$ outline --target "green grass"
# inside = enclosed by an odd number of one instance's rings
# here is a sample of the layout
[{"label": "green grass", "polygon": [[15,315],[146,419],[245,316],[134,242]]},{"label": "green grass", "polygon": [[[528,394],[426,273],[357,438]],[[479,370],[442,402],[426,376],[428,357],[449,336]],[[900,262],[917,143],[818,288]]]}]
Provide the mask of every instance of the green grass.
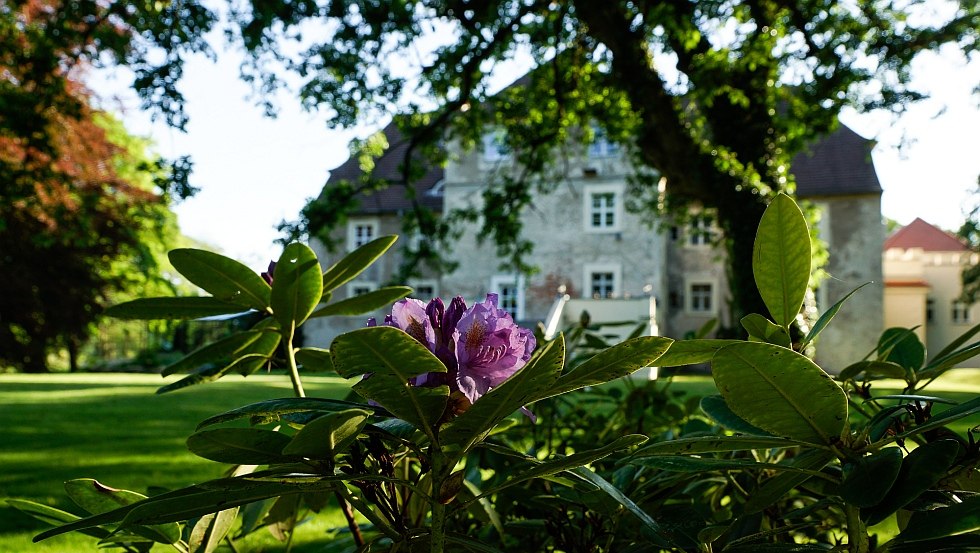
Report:
[{"label": "green grass", "polygon": [[[64,492],[63,481],[90,476],[109,486],[145,493],[148,486],[179,487],[221,476],[225,466],[193,456],[185,447],[184,441],[206,417],[246,404],[272,398],[293,396],[287,376],[227,377],[221,381],[156,396],[155,389],[167,381],[156,375],[107,374],[81,374],[77,375],[0,375],[0,468],[0,497],[16,497],[40,502],[78,513]],[[94,551],[95,540],[79,534],[61,536],[33,545],[30,538],[47,526],[0,503],[0,551],[11,553]],[[340,378],[310,377],[303,379],[309,396],[341,398],[347,393],[348,385]],[[325,531],[338,522],[318,519],[316,524],[304,528],[296,541],[313,542],[326,539]],[[283,549],[263,530],[263,539],[249,550],[277,551]],[[295,547],[293,551],[315,550]]]},{"label": "green grass", "polygon": [[[173,379],[163,380],[157,375],[88,374],[62,375],[0,375],[0,427],[3,433],[0,449],[0,497],[16,497],[37,501],[77,512],[65,495],[62,484],[69,479],[90,477],[110,486],[144,492],[148,486],[179,487],[221,476],[223,465],[200,459],[188,452],[183,442],[201,420],[223,411],[265,399],[293,396],[286,376],[252,376],[247,379],[233,377],[160,396],[154,394],[157,387]],[[94,551],[94,540],[76,533],[61,536],[33,545],[30,538],[47,526],[0,503],[0,553],[38,553]],[[980,370],[960,369],[946,374],[926,391],[961,402],[980,394]],[[317,551],[329,540],[328,530],[342,523],[337,517],[318,517],[298,531],[293,550],[298,553]],[[308,377],[303,380],[310,396],[341,398],[347,394],[348,386],[341,378]],[[717,393],[709,376],[676,376],[670,387],[698,396]],[[243,550],[275,552],[285,548],[263,530]],[[952,428],[960,434],[980,422],[980,416],[962,420]],[[899,382],[883,381],[874,385],[880,393],[901,389]]]}]

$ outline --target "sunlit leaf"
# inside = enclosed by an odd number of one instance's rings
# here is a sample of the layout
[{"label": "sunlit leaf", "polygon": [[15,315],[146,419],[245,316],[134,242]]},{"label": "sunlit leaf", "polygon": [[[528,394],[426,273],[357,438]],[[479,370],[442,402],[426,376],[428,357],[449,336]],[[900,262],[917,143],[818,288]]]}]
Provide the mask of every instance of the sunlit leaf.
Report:
[{"label": "sunlit leaf", "polygon": [[561,394],[588,386],[598,385],[633,373],[643,368],[655,365],[657,361],[668,349],[674,341],[668,338],[658,337],[641,337],[623,342],[603,351],[561,376],[547,392],[546,396],[534,398],[541,399]]},{"label": "sunlit leaf", "polygon": [[404,286],[390,286],[385,287],[332,303],[318,309],[311,314],[310,318],[330,316],[346,316],[359,315],[387,307],[412,293],[412,288]]},{"label": "sunlit leaf", "polygon": [[205,250],[184,248],[170,251],[168,257],[175,269],[190,281],[220,300],[262,311],[268,311],[270,303],[270,287],[260,275],[243,264],[233,259]]},{"label": "sunlit leaf", "polygon": [[187,447],[194,454],[210,460],[225,463],[246,465],[274,463],[284,461],[283,449],[290,441],[290,437],[280,432],[254,428],[222,428],[196,432],[187,439]]},{"label": "sunlit leaf", "polygon": [[271,296],[271,304],[274,316],[285,331],[295,328],[306,320],[320,301],[323,289],[321,270],[315,253],[306,245],[299,243],[292,243],[286,247],[275,267]]},{"label": "sunlit leaf", "polygon": [[222,301],[212,297],[190,297],[168,297],[142,298],[115,305],[106,309],[104,314],[111,317],[122,319],[150,320],[163,319],[194,319],[219,315],[234,314],[242,312],[242,305]]},{"label": "sunlit leaf", "polygon": [[748,332],[750,340],[763,342],[790,348],[791,340],[786,328],[775,324],[763,316],[755,313],[744,316],[740,321],[743,328]]},{"label": "sunlit leaf", "polygon": [[372,264],[396,242],[398,236],[382,236],[361,246],[340,260],[328,269],[322,276],[322,289],[324,293],[330,292],[352,280]]},{"label": "sunlit leaf", "polygon": [[713,339],[696,339],[694,340],[677,340],[673,342],[665,353],[658,358],[656,363],[658,367],[671,367],[705,363],[709,363],[718,350],[728,345],[741,342],[737,340]]},{"label": "sunlit leaf", "polygon": [[313,420],[302,428],[282,450],[283,454],[312,459],[332,460],[334,456],[343,451],[357,436],[373,413],[367,410],[359,409],[349,409],[325,414]]},{"label": "sunlit leaf", "polygon": [[811,267],[810,238],[805,216],[793,200],[781,192],[772,201],[763,215],[758,228],[753,249],[753,271],[758,289],[776,324],[786,327],[797,317],[804,299]]},{"label": "sunlit leaf", "polygon": [[824,312],[820,316],[814,324],[801,343],[801,348],[806,346],[816,338],[837,314],[843,305],[852,295],[865,286],[871,284],[870,281],[859,286],[850,292]]}]

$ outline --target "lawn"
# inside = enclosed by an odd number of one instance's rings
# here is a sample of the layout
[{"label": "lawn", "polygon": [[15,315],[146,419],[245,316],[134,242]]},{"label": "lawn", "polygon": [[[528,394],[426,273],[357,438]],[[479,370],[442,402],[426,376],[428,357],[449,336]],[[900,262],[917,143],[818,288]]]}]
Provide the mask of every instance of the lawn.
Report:
[{"label": "lawn", "polygon": [[[151,485],[173,488],[221,476],[222,465],[198,458],[187,451],[183,442],[200,421],[216,413],[260,400],[293,395],[288,379],[283,376],[252,376],[245,380],[236,377],[163,395],[154,395],[155,388],[168,381],[156,375],[84,374],[76,375],[0,375],[0,428],[6,429],[0,452],[0,497],[17,497],[38,501],[74,511],[61,486],[66,479],[92,477],[109,486],[143,492]],[[61,536],[33,545],[30,538],[46,526],[0,503],[0,551],[11,553],[44,553],[94,550],[94,539],[76,534]],[[980,392],[980,370],[962,369],[943,375],[928,391],[958,401],[970,399]],[[330,538],[328,530],[342,523],[335,518],[319,517],[299,531],[292,551],[301,553],[319,550]],[[310,396],[341,398],[349,391],[346,382],[339,378],[308,377],[303,380]],[[677,377],[672,387],[698,395],[716,393],[710,377]],[[259,532],[258,539],[249,543],[247,551],[285,551],[268,533]],[[961,433],[980,423],[977,416],[960,421],[953,429]],[[879,390],[900,388],[897,381],[875,384]]]}]

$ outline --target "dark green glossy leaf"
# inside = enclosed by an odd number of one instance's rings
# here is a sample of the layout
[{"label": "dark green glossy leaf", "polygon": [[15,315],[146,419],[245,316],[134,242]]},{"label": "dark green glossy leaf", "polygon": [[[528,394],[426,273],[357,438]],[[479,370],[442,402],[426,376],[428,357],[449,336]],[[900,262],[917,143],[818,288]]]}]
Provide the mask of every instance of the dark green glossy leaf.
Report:
[{"label": "dark green glossy leaf", "polygon": [[777,325],[768,319],[761,315],[752,313],[742,318],[740,322],[744,329],[748,332],[750,340],[768,343],[788,348],[791,344],[791,340],[787,331],[784,327]]},{"label": "dark green glossy leaf", "polygon": [[317,398],[283,398],[264,401],[237,408],[209,418],[200,423],[197,429],[245,418],[261,418],[274,421],[285,415],[296,413],[330,413],[348,410],[353,408],[369,410],[373,409],[367,405],[338,400]]},{"label": "dark green glossy leaf", "polygon": [[924,492],[932,487],[948,472],[960,449],[959,442],[944,439],[922,445],[911,451],[902,463],[901,469],[895,483],[881,502],[872,508],[862,510],[862,517],[870,525],[877,524],[918,497]]},{"label": "dark green glossy leaf", "polygon": [[952,405],[958,405],[955,401],[939,397],[913,394],[889,394],[887,395],[875,396],[873,400],[899,400],[905,403],[920,402],[938,403]]},{"label": "dark green glossy leaf", "polygon": [[315,419],[303,427],[282,450],[282,454],[312,459],[332,460],[334,456],[343,451],[357,436],[366,424],[373,412],[363,409],[349,409],[326,414]]},{"label": "dark green glossy leaf", "polygon": [[433,433],[432,429],[442,416],[447,406],[449,391],[447,386],[427,388],[410,386],[409,379],[427,373],[446,373],[446,367],[426,347],[404,332],[394,327],[381,326],[364,328],[340,335],[333,342],[330,349],[336,371],[345,378],[358,378],[369,374],[352,387],[361,396],[376,402],[390,411],[395,416],[411,423],[431,437]]},{"label": "dark green glossy leaf", "polygon": [[[968,341],[980,331],[980,324],[977,324],[959,336],[948,344],[941,350],[935,353],[932,362],[925,368],[931,368],[934,364],[942,362],[943,359],[960,349],[960,347]],[[967,348],[980,344],[980,342],[976,342]]]},{"label": "dark green glossy leaf", "polygon": [[683,455],[763,449],[776,449],[796,447],[803,443],[776,437],[754,436],[705,436],[703,437],[683,438],[659,442],[645,446],[634,453],[631,458],[636,458],[654,455]]},{"label": "dark green glossy leaf", "polygon": [[596,486],[632,513],[656,539],[658,545],[667,547],[676,548],[672,541],[664,535],[661,526],[647,513],[625,494],[602,477],[586,467],[580,467],[572,470],[574,474]]},{"label": "dark green glossy leaf", "polygon": [[839,385],[808,358],[788,349],[764,343],[741,343],[728,346],[718,351],[712,362],[712,373],[716,384],[727,405],[742,419],[773,434],[811,443],[832,444],[839,440],[847,419],[847,399]]},{"label": "dark green glossy leaf", "polygon": [[932,540],[916,541],[904,543],[893,540],[884,545],[879,551],[885,553],[980,553],[980,535],[964,535],[954,536]]},{"label": "dark green glossy leaf", "polygon": [[330,316],[346,316],[359,315],[387,307],[412,293],[412,288],[404,286],[388,286],[360,295],[338,301],[327,305],[311,313],[310,318]]},{"label": "dark green glossy leaf", "polygon": [[916,372],[922,366],[925,358],[925,348],[912,329],[893,327],[884,331],[879,340],[878,349],[879,359],[892,362]]},{"label": "dark green glossy leaf", "polygon": [[321,270],[315,253],[306,245],[299,243],[292,243],[286,247],[275,268],[271,296],[271,304],[274,316],[285,331],[296,328],[306,320],[320,301],[323,290]]},{"label": "dark green glossy leaf", "polygon": [[855,363],[848,366],[838,374],[837,379],[843,381],[850,379],[854,379],[859,375],[864,374],[865,378],[884,377],[888,378],[905,379],[908,374],[908,370],[902,366],[892,362],[873,360],[868,360]]},{"label": "dark green glossy leaf", "polygon": [[547,395],[534,398],[541,399],[561,394],[588,386],[598,385],[633,373],[643,368],[655,365],[657,360],[671,347],[673,339],[658,337],[639,337],[621,343],[599,353],[567,373],[561,375],[552,388],[547,391]]},{"label": "dark green glossy leaf", "polygon": [[557,338],[547,343],[542,349],[538,350],[526,365],[502,384],[486,393],[468,409],[457,417],[440,432],[440,442],[444,445],[460,446],[463,453],[479,440],[506,417],[531,401],[540,397],[546,397],[557,381],[563,367],[565,351],[563,335],[559,334]]},{"label": "dark green glossy leaf", "polygon": [[673,342],[665,353],[657,359],[657,367],[671,367],[695,364],[708,363],[719,349],[732,344],[741,342],[737,340],[709,339],[697,339],[693,340],[677,340]]},{"label": "dark green glossy leaf", "polygon": [[864,508],[871,507],[879,503],[886,495],[898,477],[902,465],[903,455],[901,449],[894,447],[888,447],[874,454],[843,465],[843,476],[840,488],[840,496],[846,502],[855,506]]},{"label": "dark green glossy leaf", "polygon": [[326,271],[322,276],[322,288],[324,293],[332,291],[355,278],[375,261],[396,242],[398,236],[382,236],[358,248],[340,260]]},{"label": "dark green glossy leaf", "polygon": [[282,433],[268,430],[253,428],[223,428],[200,431],[187,438],[187,447],[194,454],[210,460],[225,463],[247,465],[270,464],[284,461],[283,449],[290,442],[290,438]]},{"label": "dark green glossy leaf", "polygon": [[797,317],[804,299],[811,267],[810,238],[805,216],[793,200],[781,192],[771,202],[760,221],[755,240],[752,259],[755,281],[764,302],[776,324],[786,327]]},{"label": "dark green glossy leaf", "polygon": [[980,342],[976,342],[960,350],[956,350],[941,357],[937,356],[934,360],[927,364],[925,369],[918,371],[918,377],[920,381],[935,378],[943,374],[948,370],[955,367],[960,364],[975,357],[980,354]]},{"label": "dark green glossy leaf", "polygon": [[836,315],[847,300],[860,289],[872,283],[866,282],[853,290],[846,295],[827,310],[821,314],[801,343],[801,348],[805,347],[817,337]]},{"label": "dark green glossy leaf", "polygon": [[242,306],[216,299],[212,297],[157,297],[137,299],[112,306],[106,309],[104,314],[111,317],[122,319],[150,320],[163,319],[192,319],[220,315],[234,314],[242,312]]},{"label": "dark green glossy leaf", "polygon": [[[93,515],[107,512],[136,503],[146,498],[146,496],[135,492],[108,487],[93,479],[76,479],[65,482],[65,489],[69,497],[81,508]],[[140,527],[132,529],[135,533],[146,539],[165,544],[175,544],[180,538],[181,532],[178,524],[166,524],[155,526]]]},{"label": "dark green glossy leaf", "polygon": [[819,471],[835,458],[834,454],[828,451],[817,449],[804,449],[798,454],[780,463],[780,464],[797,470],[784,470],[778,474],[765,480],[757,489],[751,491],[744,507],[746,516],[760,512],[776,502],[790,491],[813,477],[812,471]]},{"label": "dark green glossy leaf", "polygon": [[913,513],[906,527],[896,539],[905,542],[926,540],[958,535],[980,530],[980,496],[964,497],[961,502],[952,504],[947,507]]},{"label": "dark green glossy leaf", "polygon": [[745,458],[731,458],[696,457],[681,455],[654,455],[630,460],[631,463],[669,472],[685,472],[696,473],[710,471],[735,471],[751,469],[763,469],[779,471],[787,471],[812,475],[815,471],[786,464],[760,462]]},{"label": "dark green glossy leaf", "polygon": [[320,372],[335,372],[331,356],[329,350],[320,348],[308,347],[297,349],[295,356],[297,361],[305,371]]},{"label": "dark green glossy leaf", "polygon": [[726,428],[739,433],[757,436],[771,436],[770,433],[755,426],[749,423],[734,413],[729,407],[722,396],[716,395],[702,397],[700,403],[700,409],[712,419]]},{"label": "dark green glossy leaf", "polygon": [[587,465],[595,461],[606,457],[615,452],[644,443],[649,438],[641,435],[626,435],[605,446],[596,449],[579,452],[563,457],[548,460],[544,462],[534,463],[531,468],[519,470],[502,484],[483,492],[482,496],[490,496],[506,488],[537,478],[541,478],[579,467]]},{"label": "dark green glossy leaf", "polygon": [[197,249],[186,248],[169,251],[168,257],[175,269],[190,281],[220,300],[267,312],[270,304],[270,287],[261,276],[240,262],[213,252]]},{"label": "dark green glossy leaf", "polygon": [[950,423],[970,415],[980,412],[980,396],[959,405],[953,406],[935,415],[926,422],[916,426],[897,435],[896,438],[903,439],[936,428],[950,424]]},{"label": "dark green glossy leaf", "polygon": [[222,363],[226,364],[231,360],[245,354],[250,346],[258,340],[263,333],[258,330],[249,330],[236,333],[214,342],[204,345],[181,359],[164,368],[162,372],[163,377],[176,373],[193,371],[204,365]]}]

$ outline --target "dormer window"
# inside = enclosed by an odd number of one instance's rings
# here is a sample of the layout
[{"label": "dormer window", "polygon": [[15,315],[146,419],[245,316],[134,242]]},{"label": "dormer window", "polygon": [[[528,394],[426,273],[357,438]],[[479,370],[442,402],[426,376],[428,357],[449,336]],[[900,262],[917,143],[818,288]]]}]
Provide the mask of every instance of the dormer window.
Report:
[{"label": "dormer window", "polygon": [[593,158],[612,157],[618,155],[620,151],[620,145],[610,140],[607,136],[604,130],[598,127],[593,127],[594,140],[589,144],[588,153],[588,157]]},{"label": "dormer window", "polygon": [[348,222],[348,250],[352,251],[357,248],[366,244],[379,236],[379,221],[373,218],[371,219],[353,219]]}]

